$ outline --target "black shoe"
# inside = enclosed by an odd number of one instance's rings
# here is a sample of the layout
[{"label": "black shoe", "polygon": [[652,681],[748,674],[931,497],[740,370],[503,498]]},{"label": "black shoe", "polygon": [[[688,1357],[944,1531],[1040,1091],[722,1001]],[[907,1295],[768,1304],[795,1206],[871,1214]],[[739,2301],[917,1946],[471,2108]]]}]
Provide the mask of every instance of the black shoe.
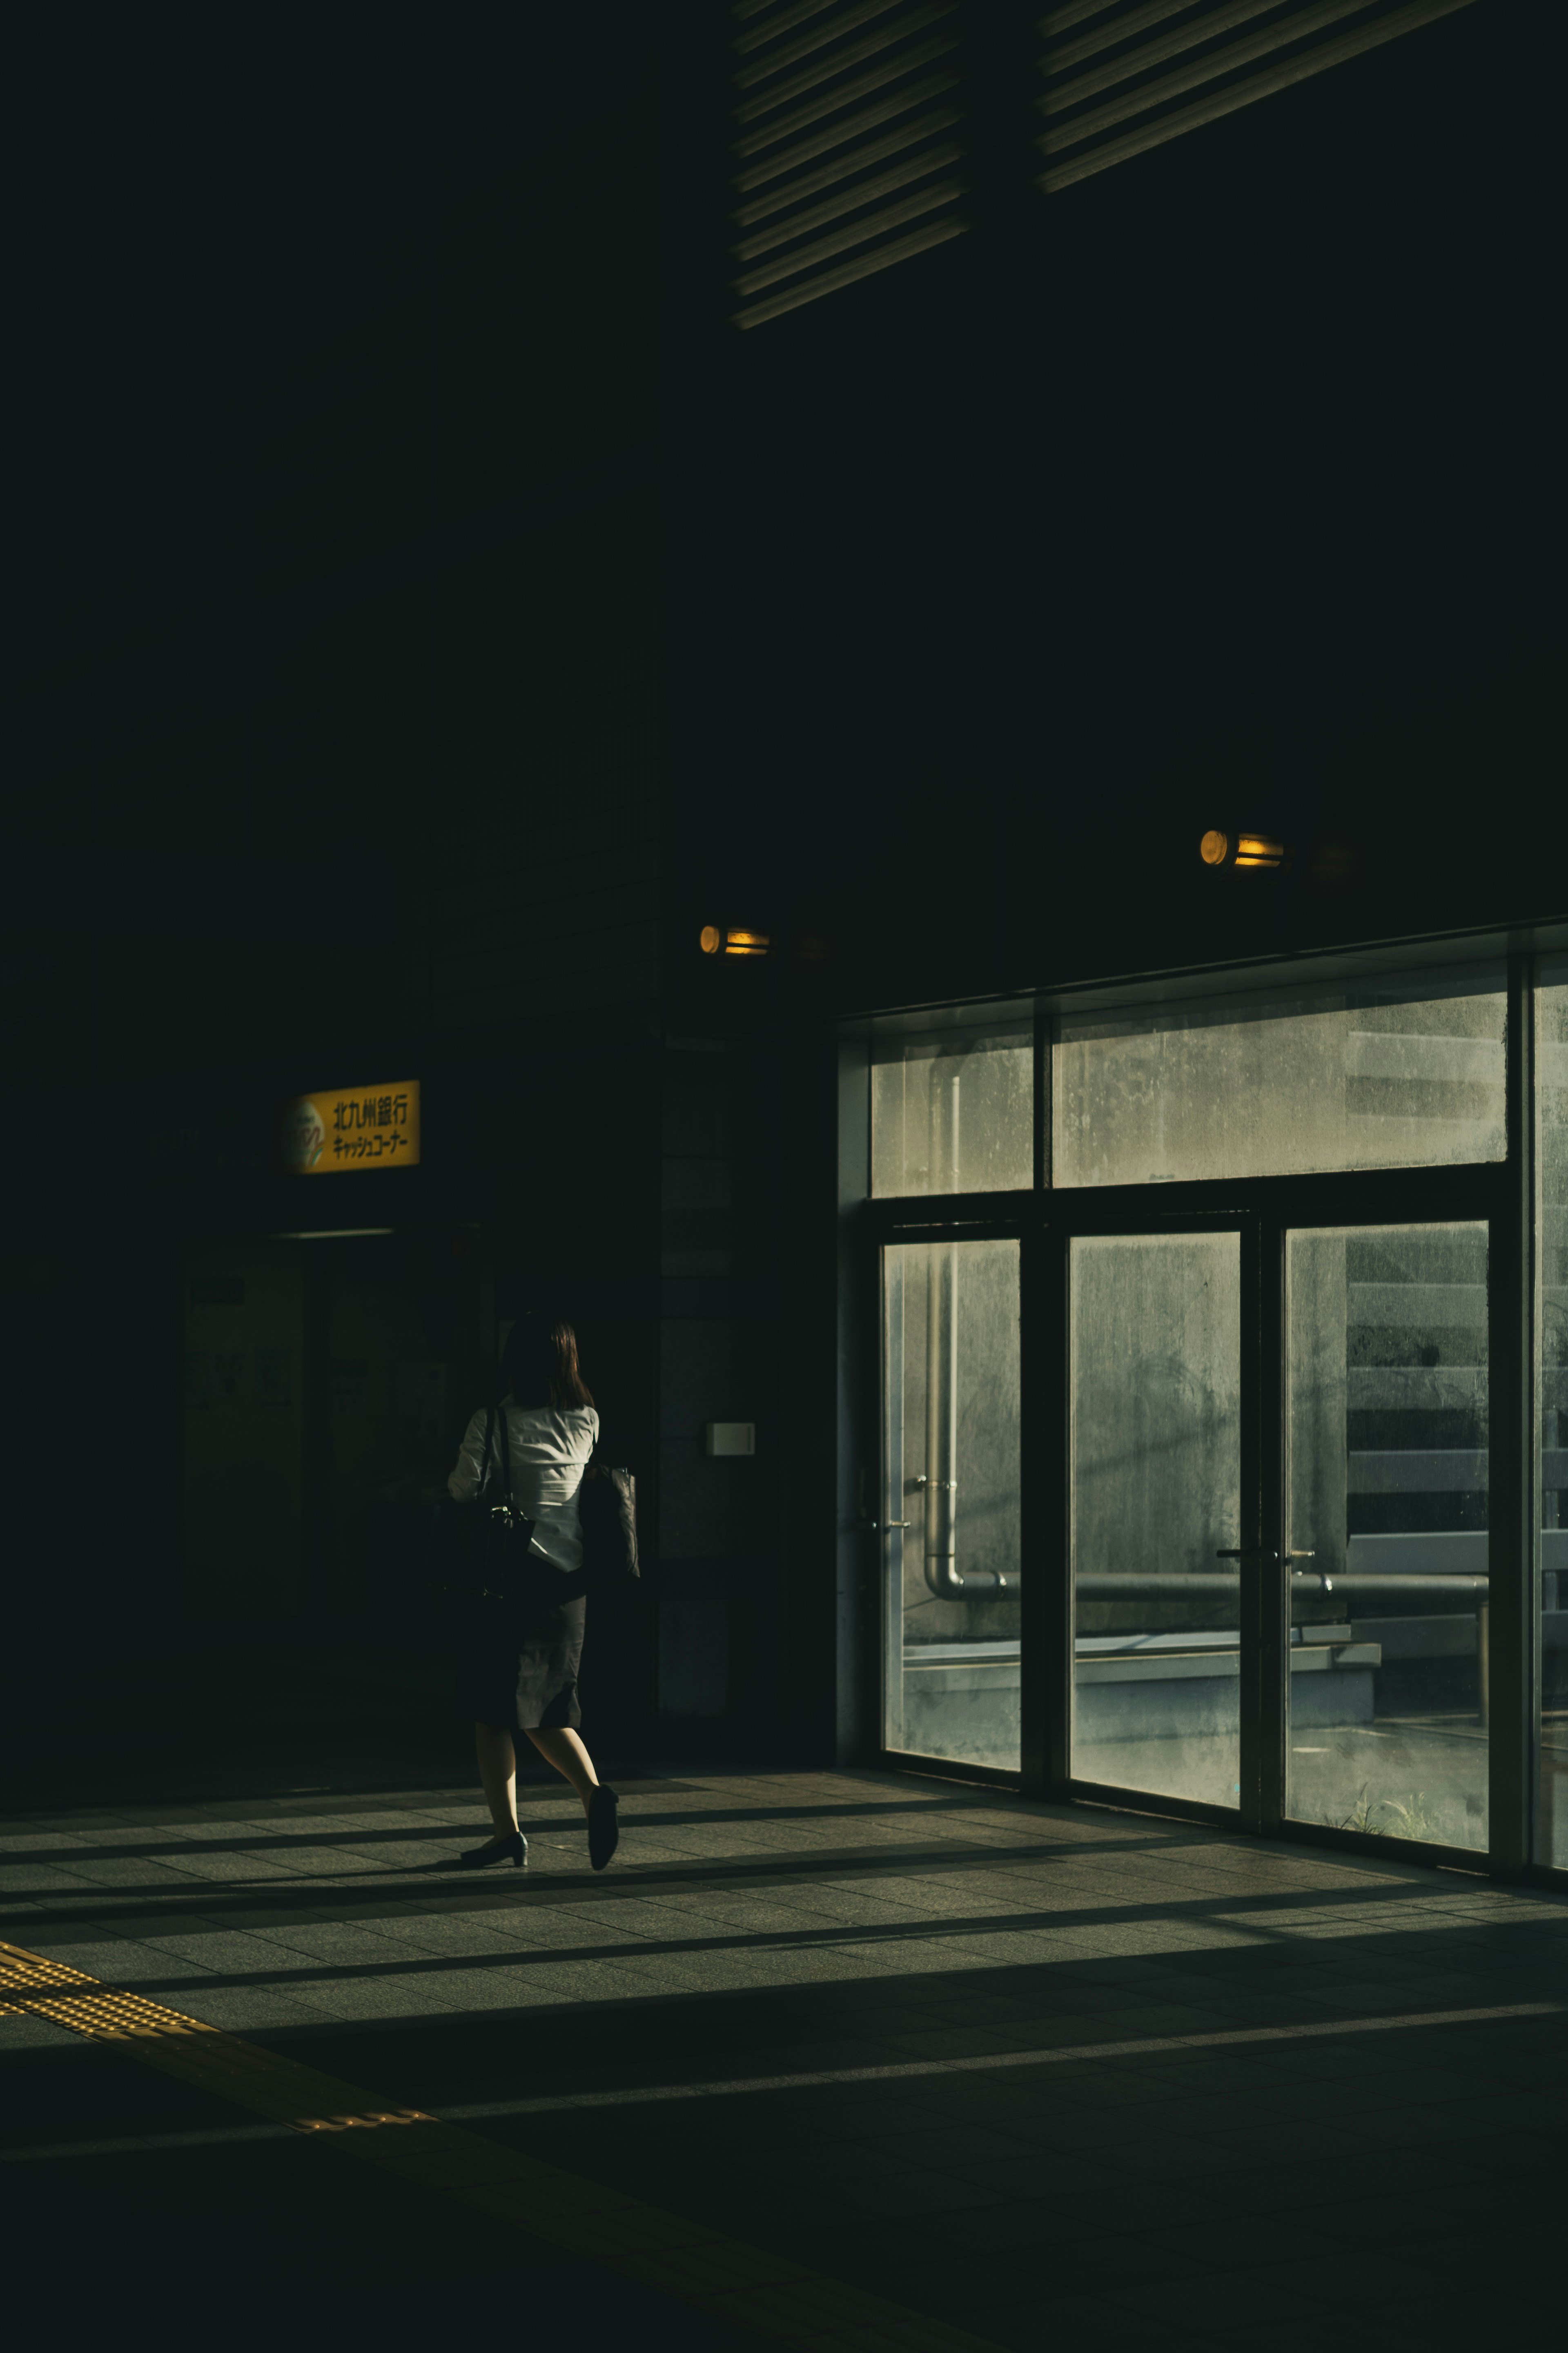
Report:
[{"label": "black shoe", "polygon": [[591,1798],[588,1814],[589,1853],[592,1867],[595,1872],[604,1869],[614,1855],[618,1843],[617,1799],[614,1791],[602,1785],[595,1788]]},{"label": "black shoe", "polygon": [[501,1861],[507,1861],[520,1868],[527,1868],[527,1839],[518,1831],[506,1839],[493,1838],[480,1847],[462,1852],[456,1860],[456,1867],[462,1869],[481,1869]]}]

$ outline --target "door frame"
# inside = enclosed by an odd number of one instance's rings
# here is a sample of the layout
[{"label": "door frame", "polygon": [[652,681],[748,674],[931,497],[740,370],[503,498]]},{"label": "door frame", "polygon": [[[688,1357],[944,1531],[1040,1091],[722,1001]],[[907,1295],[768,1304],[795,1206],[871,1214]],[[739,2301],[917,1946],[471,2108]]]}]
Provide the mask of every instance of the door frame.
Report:
[{"label": "door frame", "polygon": [[[866,1204],[861,1255],[867,1330],[875,1337],[867,1353],[868,1404],[875,1434],[868,1493],[877,1498],[874,1515],[862,1515],[856,1525],[875,1541],[874,1609],[877,1639],[870,1647],[876,1664],[876,1755],[882,1767],[1036,1793],[1026,1768],[1016,1771],[889,1748],[885,1745],[889,1675],[895,1670],[889,1640],[889,1536],[893,1532],[882,1516],[890,1488],[886,1450],[889,1413],[886,1350],[885,1251],[889,1246],[1012,1240],[1020,1246],[1020,1598],[1022,1620],[1020,1703],[1024,1722],[1023,1756],[1028,1757],[1031,1720],[1038,1712],[1038,1700],[1022,1666],[1027,1652],[1030,1580],[1022,1567],[1037,1556],[1037,1538],[1025,1465],[1030,1447],[1027,1358],[1030,1319],[1027,1305],[1031,1246],[1037,1250],[1037,1197],[1028,1194],[963,1197],[957,1215],[943,1214],[956,1207],[951,1196],[942,1200],[933,1217],[917,1214],[929,1205],[907,1198]],[[998,1202],[1024,1206],[1017,1214],[995,1214]]]},{"label": "door frame", "polygon": [[[1502,1162],[1247,1179],[868,1201],[861,1211],[877,1346],[879,1495],[882,1482],[881,1263],[886,1244],[1005,1239],[1020,1243],[1021,1759],[1016,1777],[881,1748],[886,1673],[886,1541],[878,1542],[879,1751],[885,1765],[1007,1785],[1039,1797],[1212,1822],[1220,1828],[1509,1877],[1530,1872],[1531,1738],[1537,1683],[1532,1536],[1535,1498],[1529,1412],[1532,1373],[1528,1153]],[[1241,1234],[1241,1543],[1279,1553],[1286,1547],[1285,1239],[1292,1229],[1485,1221],[1489,1228],[1490,1643],[1489,1690],[1489,1848],[1466,1850],[1292,1820],[1285,1811],[1289,1593],[1282,1574],[1242,1578],[1241,1805],[1235,1810],[1077,1778],[1070,1768],[1073,1632],[1068,1269],[1069,1242],[1079,1237],[1229,1230]],[[1530,1080],[1520,990],[1510,988],[1508,1049],[1509,1140],[1521,1134]]]}]

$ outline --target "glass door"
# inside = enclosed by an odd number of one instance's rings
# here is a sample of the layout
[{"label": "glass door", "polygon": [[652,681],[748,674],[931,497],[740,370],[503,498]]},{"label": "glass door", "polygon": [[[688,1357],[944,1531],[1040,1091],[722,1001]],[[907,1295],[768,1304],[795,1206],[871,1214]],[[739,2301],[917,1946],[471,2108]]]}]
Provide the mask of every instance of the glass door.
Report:
[{"label": "glass door", "polygon": [[[1019,1239],[922,1237],[882,1246],[885,1746],[890,1753],[1019,1772],[1024,1719],[1046,1726],[1047,1787],[1220,1811],[1269,1832],[1291,1822],[1483,1853],[1489,1844],[1489,1227],[1484,1218],[1297,1224],[1279,1200],[1215,1215],[1178,1214],[1160,1231],[1058,1227],[1022,1290]],[[1037,1519],[1022,1512],[1023,1394],[1064,1442],[1035,1451]],[[1051,1526],[1028,1619],[1024,1551]]]},{"label": "glass door", "polygon": [[1298,1820],[1477,1850],[1488,1847],[1489,1491],[1488,1226],[1471,1221],[1292,1229],[1287,1234],[1285,1342],[1289,1649],[1286,1814]]},{"label": "glass door", "polygon": [[1015,1239],[921,1241],[887,1246],[883,1252],[884,1535],[886,1546],[885,1746],[894,1752],[1016,1772],[1020,1762],[1020,1244]]},{"label": "glass door", "polygon": [[1242,1237],[1238,1229],[1079,1236],[1068,1240],[1069,1535],[1072,1622],[1072,1780],[1237,1809],[1242,1780],[1242,1581],[1257,1566],[1242,1556],[1244,1525],[1257,1525],[1256,1507],[1244,1514],[1242,1477]]},{"label": "glass door", "polygon": [[[1076,1235],[1067,1242],[1073,1783],[1243,1811],[1268,1828],[1284,1820],[1479,1852],[1489,1843],[1489,1227],[1483,1219]],[[1245,1438],[1247,1395],[1283,1440],[1283,1478],[1264,1521],[1261,1469]],[[1243,1312],[1243,1249],[1255,1243],[1283,1285],[1283,1321]],[[1257,1799],[1244,1799],[1253,1758],[1262,1778]],[[1282,1778],[1262,1762],[1283,1755]]]}]

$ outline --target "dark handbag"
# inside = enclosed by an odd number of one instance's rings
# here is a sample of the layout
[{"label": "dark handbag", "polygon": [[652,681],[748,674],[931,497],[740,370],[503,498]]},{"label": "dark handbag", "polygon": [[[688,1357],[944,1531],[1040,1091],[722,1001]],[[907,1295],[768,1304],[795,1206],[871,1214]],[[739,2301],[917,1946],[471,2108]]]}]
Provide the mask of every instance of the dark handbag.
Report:
[{"label": "dark handbag", "polygon": [[584,1549],[583,1577],[589,1591],[620,1587],[640,1577],[636,1515],[636,1480],[630,1470],[589,1461],[579,1490],[578,1504]]},{"label": "dark handbag", "polygon": [[[533,1524],[514,1508],[505,1412],[492,1405],[489,1411],[479,1486],[472,1500],[449,1506],[446,1582],[447,1593],[462,1603],[475,1607],[513,1602],[521,1596],[527,1576]],[[499,1421],[500,1441],[497,1477],[492,1480],[491,1445]]]}]

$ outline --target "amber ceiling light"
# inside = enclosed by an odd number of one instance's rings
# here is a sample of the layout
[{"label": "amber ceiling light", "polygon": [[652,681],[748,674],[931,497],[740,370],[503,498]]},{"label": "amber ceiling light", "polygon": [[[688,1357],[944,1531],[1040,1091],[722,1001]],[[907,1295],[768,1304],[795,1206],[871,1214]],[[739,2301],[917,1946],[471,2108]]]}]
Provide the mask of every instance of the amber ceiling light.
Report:
[{"label": "amber ceiling light", "polygon": [[1203,834],[1198,849],[1201,860],[1212,869],[1230,865],[1240,868],[1279,869],[1289,855],[1285,844],[1275,838],[1250,832],[1232,832],[1213,828]]},{"label": "amber ceiling light", "polygon": [[720,955],[758,956],[767,955],[770,945],[770,935],[752,930],[725,928],[710,924],[701,927],[700,944],[703,954],[709,955]]}]

